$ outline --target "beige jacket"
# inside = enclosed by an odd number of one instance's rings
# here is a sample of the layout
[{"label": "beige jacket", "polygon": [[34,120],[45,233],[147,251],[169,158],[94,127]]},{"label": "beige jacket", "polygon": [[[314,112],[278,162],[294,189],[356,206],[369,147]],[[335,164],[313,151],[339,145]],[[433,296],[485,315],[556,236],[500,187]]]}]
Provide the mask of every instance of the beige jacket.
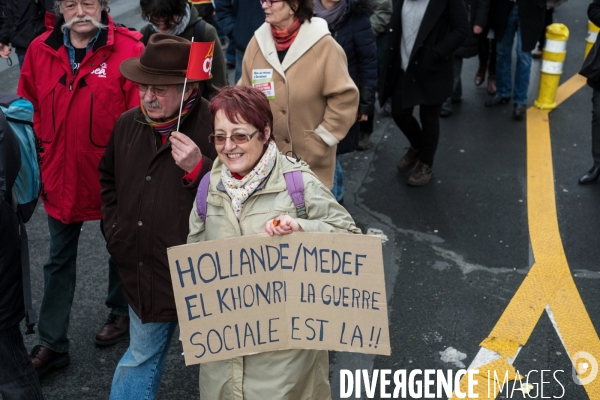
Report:
[{"label": "beige jacket", "polygon": [[304,22],[281,64],[279,61],[271,31],[271,24],[265,23],[259,28],[249,43],[244,56],[242,76],[238,84],[243,85],[252,85],[253,69],[272,69],[275,89],[275,98],[270,100],[271,108],[274,118],[274,136],[279,149],[284,154],[291,150],[305,161],[325,186],[332,189],[335,166],[336,146],[345,136],[356,120],[359,98],[358,90],[348,73],[347,59],[343,50],[331,36],[325,20],[314,16],[310,22]]},{"label": "beige jacket", "polygon": [[[296,209],[288,193],[283,173],[296,169],[301,170],[302,174],[308,219],[296,219],[303,230],[309,232],[323,232],[362,233],[346,210],[336,202],[330,191],[325,188],[304,162],[293,163],[280,155],[264,187],[254,192],[246,202],[239,221],[235,215],[221,181],[221,163],[217,160],[213,166],[207,200],[206,224],[198,217],[196,205],[190,215],[188,243],[256,234],[265,226],[266,222],[282,214],[297,216]],[[283,350],[256,354],[232,359],[201,364],[200,371],[200,392],[202,400],[330,400],[331,396],[328,378],[329,373],[328,352],[321,350]]]}]

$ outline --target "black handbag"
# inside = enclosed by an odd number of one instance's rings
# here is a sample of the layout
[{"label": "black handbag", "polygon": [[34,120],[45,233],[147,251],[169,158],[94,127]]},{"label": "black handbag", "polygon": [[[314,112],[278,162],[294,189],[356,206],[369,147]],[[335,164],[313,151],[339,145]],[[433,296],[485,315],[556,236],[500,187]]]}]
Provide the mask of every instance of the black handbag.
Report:
[{"label": "black handbag", "polygon": [[600,79],[600,47],[597,40],[593,45],[584,61],[579,74],[584,76],[593,81],[596,81]]}]

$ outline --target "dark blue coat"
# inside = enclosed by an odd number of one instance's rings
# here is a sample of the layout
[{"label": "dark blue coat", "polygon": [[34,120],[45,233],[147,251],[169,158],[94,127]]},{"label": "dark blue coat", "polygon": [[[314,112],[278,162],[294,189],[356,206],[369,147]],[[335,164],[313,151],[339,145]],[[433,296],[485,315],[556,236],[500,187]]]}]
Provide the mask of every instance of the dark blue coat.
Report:
[{"label": "dark blue coat", "polygon": [[377,84],[377,51],[369,17],[372,11],[370,0],[349,0],[345,13],[337,23],[329,26],[332,36],[344,50],[348,61],[349,74],[359,89],[361,98],[359,108],[360,113],[370,115],[374,112],[375,95]]},{"label": "dark blue coat", "polygon": [[254,33],[265,21],[265,14],[259,1],[257,0],[215,0],[214,2],[216,11],[215,18],[216,23],[221,27],[223,34],[232,38],[236,49],[245,52],[247,46]]},{"label": "dark blue coat", "polygon": [[[349,74],[359,89],[360,99],[358,112],[372,117],[374,113],[375,95],[377,87],[377,53],[374,36],[369,17],[372,12],[370,0],[348,0],[348,5],[342,17],[335,24],[328,26],[333,37],[344,50],[347,58]],[[347,136],[338,146],[337,154],[349,152],[355,149],[359,136],[359,124],[355,123],[351,128]]]}]

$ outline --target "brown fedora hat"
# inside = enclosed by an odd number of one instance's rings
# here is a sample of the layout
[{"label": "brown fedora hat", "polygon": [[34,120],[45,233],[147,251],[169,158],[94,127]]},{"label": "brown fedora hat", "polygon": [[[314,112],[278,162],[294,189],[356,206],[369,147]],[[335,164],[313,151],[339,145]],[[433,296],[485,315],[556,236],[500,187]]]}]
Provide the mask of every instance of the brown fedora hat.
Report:
[{"label": "brown fedora hat", "polygon": [[[120,72],[127,79],[137,83],[145,84],[158,85],[179,84],[184,83],[188,64],[191,42],[184,38],[167,34],[156,33],[150,36],[147,46],[139,57],[130,58],[122,62],[120,66]],[[188,82],[194,82],[198,80],[188,79]]]}]

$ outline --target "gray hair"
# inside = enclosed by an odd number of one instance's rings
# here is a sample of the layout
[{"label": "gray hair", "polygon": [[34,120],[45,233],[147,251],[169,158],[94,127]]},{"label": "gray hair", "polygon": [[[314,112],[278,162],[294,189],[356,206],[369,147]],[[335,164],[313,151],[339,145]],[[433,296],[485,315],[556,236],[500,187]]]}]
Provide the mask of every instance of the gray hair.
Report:
[{"label": "gray hair", "polygon": [[[61,3],[66,0],[54,0],[54,11],[56,16],[62,15]],[[110,11],[109,4],[110,0],[98,0],[102,9],[103,10],[108,12]]]}]

